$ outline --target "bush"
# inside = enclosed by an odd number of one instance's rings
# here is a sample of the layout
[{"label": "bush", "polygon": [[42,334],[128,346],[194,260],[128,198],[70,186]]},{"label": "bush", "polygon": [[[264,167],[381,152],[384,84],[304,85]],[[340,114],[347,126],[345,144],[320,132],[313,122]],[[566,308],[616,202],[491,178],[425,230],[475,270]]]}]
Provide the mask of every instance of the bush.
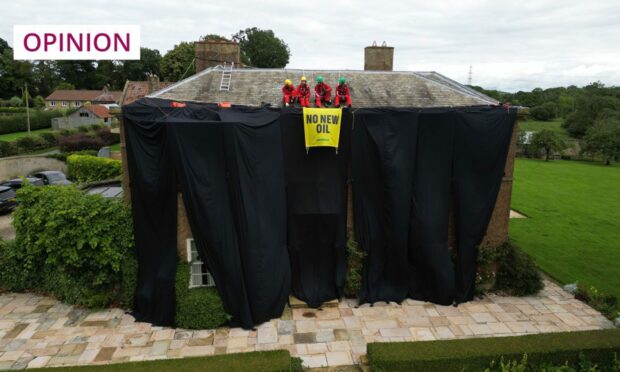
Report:
[{"label": "bush", "polygon": [[525,352],[528,357],[528,362],[537,365],[548,363],[563,364],[567,362],[573,364],[578,362],[580,353],[600,366],[614,366],[615,354],[620,353],[620,329],[540,334],[511,337],[499,337],[453,340],[386,343],[368,343],[368,356],[372,371],[483,371],[491,362],[503,356],[506,360],[519,359]]},{"label": "bush", "polygon": [[20,153],[25,153],[47,148],[50,147],[48,143],[45,139],[38,135],[31,135],[27,136],[21,137],[14,141]]},{"label": "bush", "polygon": [[222,325],[228,321],[230,317],[224,310],[223,305],[216,289],[212,287],[188,288],[190,275],[190,265],[185,262],[181,262],[177,265],[176,284],[176,326],[185,329],[203,329],[214,328]]},{"label": "bush", "polygon": [[0,157],[4,157],[16,155],[18,154],[18,149],[15,143],[13,142],[4,141],[0,141]]},{"label": "bush", "polygon": [[581,284],[578,284],[577,291],[575,294],[575,298],[586,303],[598,311],[611,320],[620,317],[620,303],[616,296],[602,293],[592,286],[589,287]]},{"label": "bush", "polygon": [[120,134],[112,133],[110,129],[108,128],[101,128],[103,129],[98,129],[95,133],[96,136],[101,139],[106,146],[109,146],[120,142]]},{"label": "bush", "polygon": [[97,195],[87,195],[72,187],[62,186],[50,186],[42,187],[26,186],[17,191],[17,199],[20,205],[14,213],[14,224],[16,231],[16,239],[14,243],[3,245],[0,254],[0,286],[15,291],[27,289],[51,294],[66,303],[90,307],[103,307],[116,300],[122,283],[121,266],[133,249],[132,221],[129,211],[122,202],[103,198]]},{"label": "bush", "polygon": [[52,132],[45,132],[38,135],[42,138],[43,138],[50,147],[58,145],[58,142],[59,134]]},{"label": "bush", "polygon": [[51,154],[47,154],[46,157],[56,159],[62,161],[66,163],[67,159],[69,156],[74,154],[81,155],[97,156],[98,152],[99,151],[91,150],[82,150],[80,151],[68,152],[64,152]]},{"label": "bush", "polygon": [[60,137],[59,142],[59,147],[62,152],[69,152],[85,150],[93,150],[97,151],[105,145],[101,139],[94,137],[89,136],[85,134],[74,134],[76,135],[64,136]]},{"label": "bush", "polygon": [[358,245],[355,241],[351,239],[347,241],[347,275],[344,290],[344,295],[350,298],[354,298],[358,296],[361,288],[362,270],[363,260],[366,254],[360,250]]},{"label": "bush", "polygon": [[80,132],[76,129],[61,129],[60,131],[60,135],[63,136],[68,136],[73,135],[78,133]]},{"label": "bush", "polygon": [[89,126],[89,130],[97,132],[95,131],[102,129],[107,127],[103,124],[93,124]]},{"label": "bush", "polygon": [[77,127],[78,132],[86,133],[90,131],[90,130],[89,126],[85,125],[83,126],[81,126]]},{"label": "bush", "polygon": [[137,285],[138,266],[135,252],[131,252],[122,263],[121,268],[121,283],[118,296],[118,303],[121,308],[129,310],[134,308],[134,298]]},{"label": "bush", "polygon": [[534,294],[541,290],[544,286],[542,278],[533,261],[528,255],[507,242],[499,248],[497,259],[497,269],[494,288],[493,289],[507,294],[513,296],[525,296]]},{"label": "bush", "polygon": [[[17,114],[6,116],[0,116],[0,134],[19,132],[27,131],[27,114],[23,113],[17,113]],[[47,128],[51,128],[51,118],[63,116],[63,112],[56,110],[41,111],[37,110],[30,110],[30,126],[31,130]]]},{"label": "bush", "polygon": [[67,157],[68,177],[80,183],[104,180],[120,176],[121,174],[121,161],[117,160],[86,155],[78,155],[74,154]]}]

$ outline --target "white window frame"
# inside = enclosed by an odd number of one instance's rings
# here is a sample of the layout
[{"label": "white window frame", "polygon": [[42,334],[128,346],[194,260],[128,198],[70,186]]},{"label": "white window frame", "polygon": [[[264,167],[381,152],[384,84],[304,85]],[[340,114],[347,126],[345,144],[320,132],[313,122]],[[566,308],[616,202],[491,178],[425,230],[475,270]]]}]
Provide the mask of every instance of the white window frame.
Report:
[{"label": "white window frame", "polygon": [[54,100],[52,100],[49,102],[50,106],[56,106],[56,101]]},{"label": "white window frame", "polygon": [[62,105],[63,107],[67,107],[68,106],[68,102],[66,101],[62,101]]},{"label": "white window frame", "polygon": [[74,106],[76,107],[80,107],[82,105],[80,101],[74,101]]},{"label": "white window frame", "polygon": [[[195,242],[193,238],[186,239],[187,259],[188,264],[189,263],[190,267],[189,288],[214,287],[215,283],[212,276],[206,269],[206,267],[202,261],[200,260]],[[203,282],[203,279],[206,275],[206,283]],[[196,273],[196,268],[199,268],[200,272]]]}]

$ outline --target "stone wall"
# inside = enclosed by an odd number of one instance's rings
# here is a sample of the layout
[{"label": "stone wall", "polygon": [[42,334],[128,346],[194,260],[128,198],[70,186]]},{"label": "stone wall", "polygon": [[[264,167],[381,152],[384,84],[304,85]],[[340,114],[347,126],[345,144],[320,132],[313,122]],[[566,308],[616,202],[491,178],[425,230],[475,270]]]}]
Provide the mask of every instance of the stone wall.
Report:
[{"label": "stone wall", "polygon": [[393,64],[394,48],[386,46],[370,46],[365,48],[364,70],[383,71],[393,71]]},{"label": "stone wall", "polygon": [[43,170],[49,170],[67,172],[67,168],[65,163],[56,159],[48,158],[44,156],[17,156],[15,157],[9,157],[0,159],[0,181],[2,181],[28,175],[28,174]]},{"label": "stone wall", "polygon": [[235,63],[235,65],[239,65],[240,61],[240,51],[239,44],[234,42],[218,41],[203,41],[195,43],[195,66],[196,72],[219,65]]}]

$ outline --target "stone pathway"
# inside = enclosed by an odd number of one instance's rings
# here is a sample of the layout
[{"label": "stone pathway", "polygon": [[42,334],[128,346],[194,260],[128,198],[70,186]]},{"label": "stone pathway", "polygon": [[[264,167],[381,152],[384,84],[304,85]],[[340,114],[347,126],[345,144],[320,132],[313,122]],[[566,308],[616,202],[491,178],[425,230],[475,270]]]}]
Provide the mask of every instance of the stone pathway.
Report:
[{"label": "stone pathway", "polygon": [[302,358],[305,366],[314,367],[358,364],[368,342],[408,341],[515,335],[531,333],[570,331],[612,328],[612,323],[596,311],[574,298],[554,283],[546,281],[544,290],[536,296],[519,298],[494,295],[456,307],[436,305],[407,299],[402,305],[379,303],[372,307],[366,304],[357,308],[355,300],[344,300],[336,307],[321,309],[287,309],[281,318],[262,324],[254,332],[232,327],[197,331],[156,327],[146,323],[138,323],[121,309],[111,309],[96,312],[75,308],[50,298],[31,294],[0,294],[0,369],[18,369],[32,367],[96,364],[208,355],[262,350],[285,349]]}]

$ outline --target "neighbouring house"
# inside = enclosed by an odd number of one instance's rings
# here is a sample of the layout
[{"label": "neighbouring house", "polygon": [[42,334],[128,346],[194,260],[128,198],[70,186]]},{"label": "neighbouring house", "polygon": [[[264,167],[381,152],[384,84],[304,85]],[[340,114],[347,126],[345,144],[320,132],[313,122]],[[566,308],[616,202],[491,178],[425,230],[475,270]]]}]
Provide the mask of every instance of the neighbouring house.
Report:
[{"label": "neighbouring house", "polygon": [[159,90],[167,87],[173,84],[172,82],[165,82],[160,81],[157,75],[150,74],[148,77],[147,81],[133,81],[127,80],[123,90],[118,101],[117,101],[120,106],[124,106]]},{"label": "neighbouring house", "polygon": [[116,104],[104,105],[99,104],[97,105],[92,105],[88,104],[81,107],[76,111],[65,117],[52,118],[52,130],[71,129],[87,125],[102,124],[109,126],[111,125],[113,117],[109,111],[111,107],[116,107]]},{"label": "neighbouring house", "polygon": [[[301,76],[305,76],[313,86],[316,78],[320,75],[335,88],[335,82],[342,76],[346,77],[355,107],[456,107],[483,105],[498,105],[498,101],[434,71],[393,71],[394,47],[372,45],[365,48],[364,70],[261,69],[240,67],[238,45],[230,42],[196,42],[196,74],[176,83],[166,86],[146,95],[150,97],[182,101],[207,102],[228,102],[239,105],[280,107],[282,100],[281,88],[285,79],[292,79],[296,85]],[[514,132],[498,198],[482,245],[497,246],[507,241],[513,170],[517,134]],[[177,248],[180,256],[192,264],[192,286],[211,285],[212,281],[207,277],[204,267],[195,255],[195,246],[182,198],[180,193],[178,199],[177,238]],[[128,167],[123,166],[123,185],[126,200],[130,198]],[[127,82],[122,104],[133,102],[130,98],[132,82]],[[121,139],[121,149],[124,145],[123,133]],[[123,153],[123,162],[128,161]],[[349,200],[349,214],[352,209]],[[145,90],[141,87],[140,94]]]},{"label": "neighbouring house", "polygon": [[105,87],[101,90],[63,90],[57,89],[45,99],[46,109],[59,109],[78,108],[89,102],[94,105],[99,104],[112,104],[117,102],[121,95],[122,91],[112,91]]}]

